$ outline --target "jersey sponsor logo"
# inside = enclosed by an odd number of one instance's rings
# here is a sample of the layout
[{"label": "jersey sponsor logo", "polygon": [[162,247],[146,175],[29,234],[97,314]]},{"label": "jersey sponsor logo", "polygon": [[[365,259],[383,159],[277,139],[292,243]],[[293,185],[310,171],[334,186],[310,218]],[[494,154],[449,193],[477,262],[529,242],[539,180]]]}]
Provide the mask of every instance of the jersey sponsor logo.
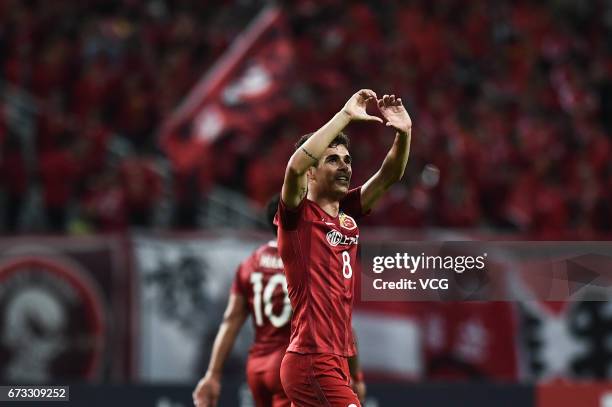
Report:
[{"label": "jersey sponsor logo", "polygon": [[326,234],[326,238],[329,244],[333,247],[335,247],[339,245],[343,246],[350,245],[357,245],[358,241],[359,235],[353,236],[347,236],[336,230],[332,229]]},{"label": "jersey sponsor logo", "polygon": [[342,212],[339,217],[339,222],[341,226],[342,227],[348,230],[352,230],[356,228],[357,224],[354,219],[350,216]]},{"label": "jersey sponsor logo", "polygon": [[268,254],[264,254],[260,257],[259,262],[259,266],[263,268],[278,269],[283,269],[283,264],[281,258],[277,256],[267,255]]}]

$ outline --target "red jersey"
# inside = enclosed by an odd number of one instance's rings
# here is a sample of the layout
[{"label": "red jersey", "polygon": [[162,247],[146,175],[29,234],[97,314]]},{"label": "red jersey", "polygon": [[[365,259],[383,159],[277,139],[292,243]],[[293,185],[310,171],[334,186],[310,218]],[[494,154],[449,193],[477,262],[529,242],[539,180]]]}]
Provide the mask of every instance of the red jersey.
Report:
[{"label": "red jersey", "polygon": [[232,287],[232,293],[246,297],[255,332],[255,340],[250,350],[250,355],[265,355],[286,347],[289,342],[290,330],[291,308],[287,294],[287,284],[283,269],[283,263],[279,256],[276,241],[271,241],[259,248],[239,266]]},{"label": "red jersey", "polygon": [[358,271],[358,248],[359,230],[354,218],[362,217],[360,187],[350,191],[340,203],[339,216],[333,217],[328,214],[316,203],[305,198],[296,209],[288,209],[281,200],[277,216],[279,250],[284,264],[293,313],[290,344],[287,350],[298,353],[329,353],[347,357],[355,354],[351,323],[355,275]]}]

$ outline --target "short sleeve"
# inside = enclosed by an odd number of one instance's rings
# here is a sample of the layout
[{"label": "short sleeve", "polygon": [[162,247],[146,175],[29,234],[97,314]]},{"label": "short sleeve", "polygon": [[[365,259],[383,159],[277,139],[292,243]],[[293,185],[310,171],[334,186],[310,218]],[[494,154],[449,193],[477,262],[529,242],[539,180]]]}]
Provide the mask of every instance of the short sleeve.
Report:
[{"label": "short sleeve", "polygon": [[305,196],[296,208],[288,208],[281,198],[279,202],[278,210],[275,219],[275,224],[284,230],[296,230],[299,222],[300,217],[305,206],[306,198]]},{"label": "short sleeve", "polygon": [[239,265],[235,273],[235,276],[230,290],[231,294],[235,294],[247,297],[247,291],[243,284],[242,277],[242,272],[248,260]]},{"label": "short sleeve", "polygon": [[349,191],[340,203],[340,209],[349,215],[357,219],[365,216],[369,215],[370,211],[364,213],[362,208],[361,201],[361,186]]}]

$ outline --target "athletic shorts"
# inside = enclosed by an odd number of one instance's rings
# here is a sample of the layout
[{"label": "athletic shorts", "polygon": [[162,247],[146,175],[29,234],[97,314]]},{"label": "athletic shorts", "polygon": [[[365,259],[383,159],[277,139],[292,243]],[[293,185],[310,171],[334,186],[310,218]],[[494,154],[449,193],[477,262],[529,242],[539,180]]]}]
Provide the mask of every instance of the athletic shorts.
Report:
[{"label": "athletic shorts", "polygon": [[283,389],[280,378],[280,365],[285,352],[285,347],[273,353],[260,356],[249,356],[247,363],[247,381],[255,402],[255,407],[290,407],[290,402]]},{"label": "athletic shorts", "polygon": [[292,352],[286,352],[281,365],[281,381],[287,395],[292,402],[291,406],[300,407],[361,407],[359,401],[350,384],[350,376],[347,358],[331,354],[300,354]]}]

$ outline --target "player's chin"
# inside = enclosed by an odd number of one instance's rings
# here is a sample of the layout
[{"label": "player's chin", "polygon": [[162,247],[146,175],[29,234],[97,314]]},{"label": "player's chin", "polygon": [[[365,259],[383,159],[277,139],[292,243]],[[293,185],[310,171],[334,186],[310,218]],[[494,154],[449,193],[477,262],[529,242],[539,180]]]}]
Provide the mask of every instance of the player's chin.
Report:
[{"label": "player's chin", "polygon": [[334,184],[334,191],[339,197],[343,197],[348,193],[350,185],[349,182],[341,181],[336,181]]}]

